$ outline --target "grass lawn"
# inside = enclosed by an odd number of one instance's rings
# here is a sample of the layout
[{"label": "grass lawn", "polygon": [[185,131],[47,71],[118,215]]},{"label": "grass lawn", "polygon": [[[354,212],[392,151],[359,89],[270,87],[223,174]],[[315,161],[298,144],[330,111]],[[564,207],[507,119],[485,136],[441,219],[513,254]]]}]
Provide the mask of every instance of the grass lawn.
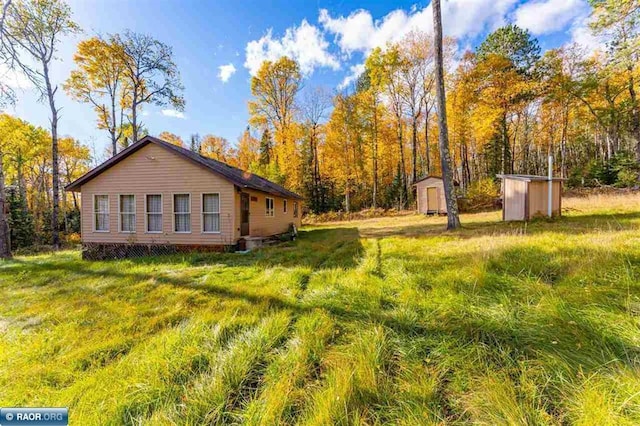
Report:
[{"label": "grass lawn", "polygon": [[566,216],[554,221],[539,220],[529,224],[499,222],[500,212],[462,215],[464,230],[443,233],[445,219],[411,216],[338,223],[304,228],[298,241],[248,254],[199,254],[105,262],[84,262],[77,251],[17,258],[0,264],[0,406],[69,406],[71,424],[196,424],[211,423],[282,424],[566,424],[640,424],[640,195],[565,199]]}]

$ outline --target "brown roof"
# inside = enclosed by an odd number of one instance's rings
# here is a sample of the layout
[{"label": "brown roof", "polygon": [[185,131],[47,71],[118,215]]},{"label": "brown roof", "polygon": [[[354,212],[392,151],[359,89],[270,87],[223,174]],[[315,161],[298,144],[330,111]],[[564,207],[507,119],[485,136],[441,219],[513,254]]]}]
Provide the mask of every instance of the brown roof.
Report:
[{"label": "brown roof", "polygon": [[[548,177],[546,176],[531,175],[519,174],[497,174],[496,177],[503,179],[509,179],[523,181],[527,182],[536,181],[548,181]],[[567,179],[558,177],[553,177],[552,180],[555,181],[563,181]]]},{"label": "brown roof", "polygon": [[225,163],[200,155],[189,150],[169,143],[157,138],[150,136],[145,136],[137,142],[101,164],[65,187],[66,191],[79,191],[82,185],[148,144],[153,143],[171,151],[203,167],[208,170],[221,176],[241,188],[246,188],[286,198],[304,199],[303,197],[279,185],[261,177],[246,171],[231,166]]}]

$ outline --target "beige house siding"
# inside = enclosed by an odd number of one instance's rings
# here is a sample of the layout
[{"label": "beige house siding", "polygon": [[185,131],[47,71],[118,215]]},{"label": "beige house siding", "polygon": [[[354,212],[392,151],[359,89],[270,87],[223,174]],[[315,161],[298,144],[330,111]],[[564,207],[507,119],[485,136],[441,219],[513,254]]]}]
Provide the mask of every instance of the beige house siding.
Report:
[{"label": "beige house siding", "polygon": [[[284,198],[246,189],[241,192],[248,193],[250,198],[249,209],[250,236],[267,236],[287,232],[291,223],[295,224],[299,228],[301,224],[302,205],[301,200],[287,199],[287,213],[284,212]],[[240,192],[236,192],[235,199],[236,216],[238,219],[236,226],[236,239],[240,237],[240,219],[241,217]],[[272,198],[274,201],[274,217],[266,216],[266,198]],[[298,203],[298,217],[294,218],[293,214],[294,210],[294,203]]]},{"label": "beige house siding", "polygon": [[[119,243],[139,243],[213,245],[234,243],[235,215],[235,187],[232,183],[168,150],[154,144],[148,144],[81,186],[82,201],[82,242]],[[220,193],[220,233],[202,233],[202,197],[202,193]],[[175,233],[173,226],[173,195],[179,193],[191,193],[191,233]],[[120,194],[124,195],[131,194],[135,195],[136,215],[136,233],[119,233],[119,221],[118,206]],[[145,194],[161,194],[163,210],[162,223],[162,233],[146,233]],[[95,194],[105,194],[109,196],[109,232],[94,232],[93,206]]]},{"label": "beige house siding", "polygon": [[[529,217],[532,218],[539,216],[548,216],[548,190],[549,186],[547,181],[535,181],[529,183]],[[552,191],[552,213],[554,216],[560,214],[561,191],[562,189],[561,182],[557,181],[554,181]]]},{"label": "beige house siding", "polygon": [[416,185],[417,204],[418,212],[424,214],[433,212],[428,210],[427,188],[432,187],[437,187],[438,213],[446,213],[447,209],[444,194],[444,187],[442,179],[437,177],[430,177],[424,180],[419,181]]},{"label": "beige house siding", "polygon": [[503,182],[503,201],[504,205],[503,208],[504,220],[509,221],[516,221],[525,220],[526,198],[527,182],[513,179],[505,179]]},{"label": "beige house siding", "polygon": [[[503,182],[503,219],[507,221],[517,221],[526,220],[541,216],[547,216],[548,212],[547,208],[548,202],[548,181],[541,181],[539,180],[529,181],[505,178]],[[562,181],[553,181],[553,201],[552,215],[561,215]]]}]

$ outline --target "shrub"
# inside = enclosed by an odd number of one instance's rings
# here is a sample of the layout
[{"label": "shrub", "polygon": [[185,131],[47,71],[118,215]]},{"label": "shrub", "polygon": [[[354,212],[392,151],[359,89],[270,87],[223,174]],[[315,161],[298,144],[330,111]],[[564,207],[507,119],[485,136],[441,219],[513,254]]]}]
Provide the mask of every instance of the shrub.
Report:
[{"label": "shrub", "polygon": [[500,186],[497,182],[490,178],[485,178],[471,183],[467,191],[467,195],[464,200],[459,203],[462,211],[475,211],[487,209],[490,209],[496,206],[500,196]]}]

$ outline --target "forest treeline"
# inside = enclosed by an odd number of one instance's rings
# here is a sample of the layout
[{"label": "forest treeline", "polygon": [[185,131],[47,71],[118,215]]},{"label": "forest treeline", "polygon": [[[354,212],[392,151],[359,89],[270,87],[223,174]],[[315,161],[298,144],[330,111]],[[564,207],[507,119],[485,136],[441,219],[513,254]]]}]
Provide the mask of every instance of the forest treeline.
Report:
[{"label": "forest treeline", "polygon": [[[592,0],[591,32],[606,42],[597,50],[574,44],[542,52],[536,39],[527,31],[511,24],[492,32],[475,49],[460,53],[456,39],[445,38],[445,75],[452,170],[461,196],[497,195],[496,175],[502,173],[546,174],[547,155],[555,156],[556,174],[567,178],[569,186],[637,186],[640,167],[640,105],[637,99],[640,7],[638,0]],[[159,137],[268,178],[304,195],[310,212],[353,211],[365,208],[411,208],[415,202],[411,183],[426,175],[440,175],[433,36],[413,30],[399,41],[370,51],[359,75],[338,90],[310,86],[295,60],[287,57],[265,62],[251,80],[251,98],[248,102],[250,120],[235,144],[213,133],[182,138],[169,132],[153,132]],[[65,35],[80,32],[68,5],[61,0],[1,0],[0,64],[23,73],[33,84],[50,111],[48,130],[39,128],[7,114],[0,115],[0,185],[4,185],[9,214],[0,228],[12,233],[14,247],[51,241],[59,246],[58,230],[67,235],[79,231],[78,198],[60,189],[87,170],[150,132],[140,121],[144,109],[152,105],[184,110],[183,86],[170,46],[148,35],[125,31],[119,34],[89,36],[78,44],[72,73],[59,86],[49,78],[57,46]],[[109,141],[107,152],[93,152],[70,135],[62,138],[57,134],[59,89],[95,110],[97,126]],[[0,80],[0,103],[11,104],[18,94]]]}]

